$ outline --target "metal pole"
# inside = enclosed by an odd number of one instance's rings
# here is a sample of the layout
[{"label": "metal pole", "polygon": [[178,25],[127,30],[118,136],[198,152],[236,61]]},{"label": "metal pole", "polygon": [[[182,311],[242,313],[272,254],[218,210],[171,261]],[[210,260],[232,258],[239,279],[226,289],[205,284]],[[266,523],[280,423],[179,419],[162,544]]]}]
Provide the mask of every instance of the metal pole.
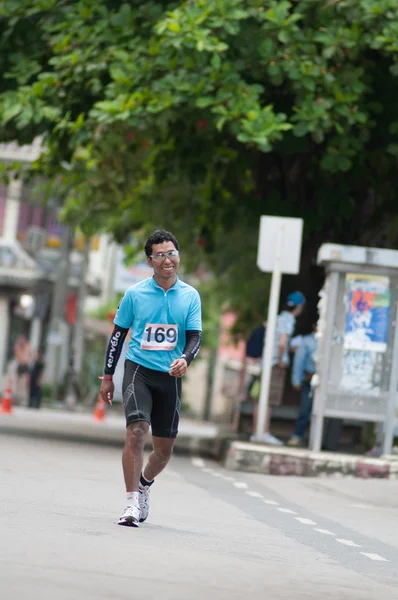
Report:
[{"label": "metal pole", "polygon": [[82,363],[84,348],[84,312],[87,290],[86,280],[89,263],[89,256],[91,245],[91,241],[89,238],[85,238],[84,246],[82,256],[82,261],[80,277],[80,283],[78,293],[77,316],[75,325],[74,326],[74,341],[73,345],[74,349],[74,369],[76,373],[80,373],[82,367]]},{"label": "metal pole", "polygon": [[398,370],[398,363],[397,359],[398,347],[398,301],[397,304],[395,319],[395,323],[394,342],[392,356],[392,362],[390,376],[390,381],[388,403],[386,414],[386,418],[384,427],[383,454],[390,454],[392,447],[394,435],[395,416],[397,392]]},{"label": "metal pole", "polygon": [[274,266],[271,285],[266,332],[263,350],[263,361],[260,393],[259,400],[259,409],[256,432],[256,439],[260,440],[264,433],[268,407],[271,378],[272,364],[277,316],[280,295],[281,279],[281,259],[284,237],[284,226],[281,226],[279,230],[278,235]]},{"label": "metal pole", "polygon": [[[8,298],[4,296],[0,298],[0,321],[2,325],[2,334],[0,340],[0,378],[6,374],[8,368],[7,359],[7,347],[9,338],[10,320],[9,302]],[[4,383],[1,380],[0,383]]]},{"label": "metal pole", "polygon": [[316,405],[314,407],[314,417],[313,422],[314,432],[312,437],[312,431],[310,438],[312,440],[311,449],[317,452],[321,451],[323,432],[323,425],[328,383],[328,377],[330,365],[331,345],[332,347],[334,325],[336,310],[338,291],[339,277],[339,273],[333,271],[330,275],[330,297],[327,298],[327,315],[325,336],[322,345],[323,351],[321,363],[320,382],[319,389],[317,393]]},{"label": "metal pole", "polygon": [[54,393],[56,393],[59,385],[61,350],[62,345],[68,341],[64,339],[64,332],[62,326],[65,320],[65,308],[70,267],[70,254],[73,237],[73,229],[69,226],[64,226],[62,232],[62,237],[60,257],[57,267],[56,278],[54,283],[52,299],[50,325],[47,343],[46,372],[46,380],[54,386]]},{"label": "metal pole", "polygon": [[79,279],[79,283],[76,320],[71,332],[70,341],[70,352],[68,364],[65,399],[65,406],[70,410],[74,410],[78,401],[79,389],[79,375],[82,367],[82,363],[84,347],[84,311],[87,288],[86,283],[86,279],[89,261],[89,254],[91,246],[91,242],[89,238],[85,238]]},{"label": "metal pole", "polygon": [[32,351],[36,352],[40,347],[41,338],[42,330],[42,321],[40,317],[34,316],[31,322],[30,340]]}]

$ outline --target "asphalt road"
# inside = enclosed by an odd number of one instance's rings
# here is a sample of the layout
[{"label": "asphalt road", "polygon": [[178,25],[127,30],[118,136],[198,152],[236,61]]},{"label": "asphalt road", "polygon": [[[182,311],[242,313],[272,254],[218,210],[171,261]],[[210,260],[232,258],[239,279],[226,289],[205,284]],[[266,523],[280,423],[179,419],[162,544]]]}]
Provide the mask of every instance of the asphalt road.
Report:
[{"label": "asphalt road", "polygon": [[8,435],[0,435],[0,599],[5,600],[38,599],[42,600],[141,599],[184,600],[209,598],[231,600],[254,595],[263,598],[305,600],[397,600],[398,593],[398,482],[378,480],[278,478],[228,472],[214,463],[193,458],[175,457],[168,469],[153,486],[150,519],[138,529],[119,527],[115,523],[125,504],[119,449],[110,447],[31,439]]}]

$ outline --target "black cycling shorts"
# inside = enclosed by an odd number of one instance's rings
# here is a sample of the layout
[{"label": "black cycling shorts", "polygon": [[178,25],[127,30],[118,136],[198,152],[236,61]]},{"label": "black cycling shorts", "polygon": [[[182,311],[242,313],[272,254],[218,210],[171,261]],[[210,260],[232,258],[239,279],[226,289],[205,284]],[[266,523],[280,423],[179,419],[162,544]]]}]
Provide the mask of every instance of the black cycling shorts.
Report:
[{"label": "black cycling shorts", "polygon": [[151,424],[152,434],[157,437],[173,438],[177,436],[181,403],[181,379],[173,377],[167,373],[146,368],[127,359],[125,363],[123,386],[123,398],[126,420],[126,426],[138,421],[145,421]]}]

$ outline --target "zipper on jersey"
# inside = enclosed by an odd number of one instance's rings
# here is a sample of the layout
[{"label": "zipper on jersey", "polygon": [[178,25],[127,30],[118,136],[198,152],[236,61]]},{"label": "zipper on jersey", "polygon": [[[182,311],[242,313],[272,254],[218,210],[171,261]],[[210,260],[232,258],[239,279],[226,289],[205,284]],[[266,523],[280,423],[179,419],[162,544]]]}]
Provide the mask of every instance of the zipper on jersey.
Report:
[{"label": "zipper on jersey", "polygon": [[162,317],[162,321],[165,323],[167,323],[167,291],[164,291],[163,300]]}]

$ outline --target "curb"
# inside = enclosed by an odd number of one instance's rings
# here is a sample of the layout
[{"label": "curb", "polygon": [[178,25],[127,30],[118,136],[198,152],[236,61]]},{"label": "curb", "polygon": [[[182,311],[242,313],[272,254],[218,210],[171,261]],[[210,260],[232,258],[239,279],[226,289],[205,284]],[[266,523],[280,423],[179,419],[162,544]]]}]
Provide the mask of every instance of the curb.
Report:
[{"label": "curb", "polygon": [[231,470],[282,476],[317,477],[325,477],[330,476],[343,477],[398,479],[398,461],[391,457],[373,458],[326,452],[315,453],[309,450],[266,446],[253,443],[230,442],[224,461],[225,467]]},{"label": "curb", "polygon": [[[100,422],[95,421],[91,415],[42,409],[38,411],[34,411],[24,408],[16,407],[11,415],[0,415],[0,434],[17,435],[39,439],[44,439],[122,447],[125,442],[125,421],[123,417],[107,416]],[[185,419],[181,419],[180,426],[175,448],[176,453],[198,454],[219,459],[226,442],[232,438],[228,428],[216,424]],[[151,447],[151,435],[149,434],[147,447]]]}]

